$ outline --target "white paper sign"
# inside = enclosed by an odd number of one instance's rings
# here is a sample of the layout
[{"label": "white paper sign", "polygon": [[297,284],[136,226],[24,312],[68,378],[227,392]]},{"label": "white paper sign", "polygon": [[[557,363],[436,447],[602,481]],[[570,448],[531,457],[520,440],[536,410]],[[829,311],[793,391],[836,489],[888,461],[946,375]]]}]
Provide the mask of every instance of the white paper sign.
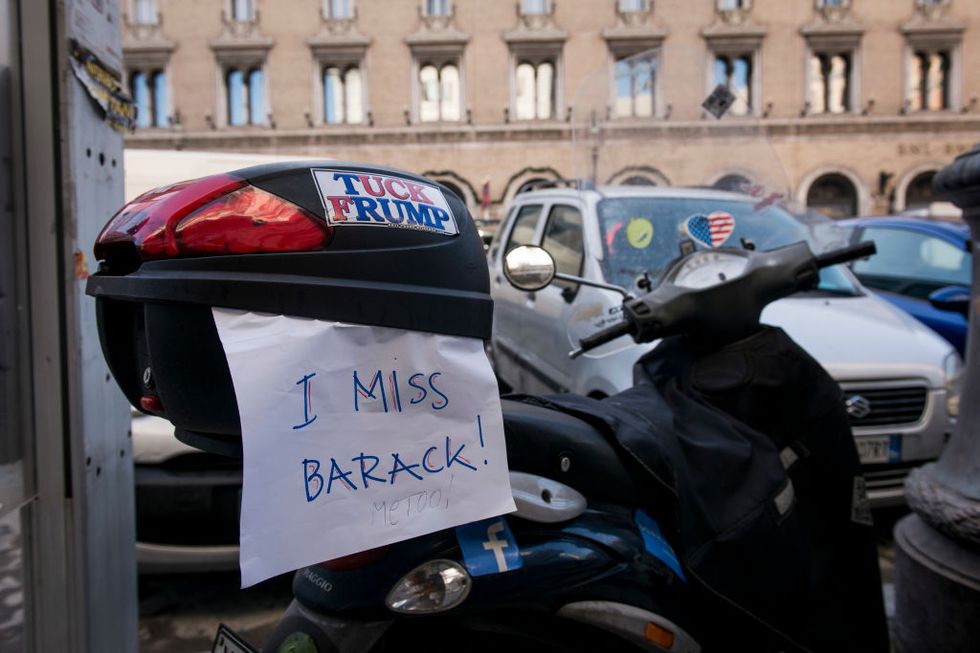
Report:
[{"label": "white paper sign", "polygon": [[215,308],[213,313],[232,376],[242,424],[244,471],[240,534],[240,562],[243,587],[293,569],[516,510],[510,489],[500,404],[495,380],[481,340]]}]

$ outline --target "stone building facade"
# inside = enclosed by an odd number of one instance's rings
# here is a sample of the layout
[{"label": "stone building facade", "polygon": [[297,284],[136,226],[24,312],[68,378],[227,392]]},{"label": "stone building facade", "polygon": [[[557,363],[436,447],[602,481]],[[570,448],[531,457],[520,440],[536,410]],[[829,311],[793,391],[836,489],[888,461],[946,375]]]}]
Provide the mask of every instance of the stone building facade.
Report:
[{"label": "stone building facade", "polygon": [[[737,187],[761,177],[758,149],[745,149],[746,138],[762,134],[786,175],[784,187],[794,198],[834,216],[896,212],[929,204],[931,174],[980,139],[980,67],[968,63],[980,61],[980,2],[973,0],[122,0],[124,73],[139,107],[139,126],[127,138],[127,147],[303,155],[378,163],[427,174],[452,186],[479,216],[497,217],[516,192],[540,182],[592,176],[598,183],[640,183]],[[732,91],[735,101],[720,121],[701,108],[702,100],[720,83]]]}]

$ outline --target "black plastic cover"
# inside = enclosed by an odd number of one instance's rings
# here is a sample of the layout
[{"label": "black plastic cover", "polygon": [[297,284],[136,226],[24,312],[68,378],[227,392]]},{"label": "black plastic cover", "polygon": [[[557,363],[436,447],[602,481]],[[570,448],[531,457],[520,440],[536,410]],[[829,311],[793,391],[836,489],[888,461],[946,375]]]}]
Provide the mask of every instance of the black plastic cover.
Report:
[{"label": "black plastic cover", "polygon": [[[158,395],[181,440],[217,453],[240,454],[239,417],[229,371],[211,313],[211,306],[488,339],[493,318],[488,269],[482,242],[464,204],[454,193],[440,187],[459,232],[453,235],[396,226],[335,225],[333,240],[325,251],[229,255],[148,261],[131,270],[131,262],[104,261],[88,282],[87,293],[96,297],[101,342],[109,367],[130,402],[138,408],[141,396]],[[323,169],[382,175],[438,187],[438,183],[413,174],[382,167],[329,161],[260,165],[231,173],[326,220],[327,216],[312,170]]]}]

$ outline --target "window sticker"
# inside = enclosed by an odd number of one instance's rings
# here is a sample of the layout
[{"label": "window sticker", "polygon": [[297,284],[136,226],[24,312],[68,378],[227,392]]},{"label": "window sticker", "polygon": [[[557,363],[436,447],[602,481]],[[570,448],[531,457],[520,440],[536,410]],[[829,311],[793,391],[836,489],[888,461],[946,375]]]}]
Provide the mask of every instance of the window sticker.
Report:
[{"label": "window sticker", "polygon": [[443,234],[449,236],[459,234],[457,222],[442,191],[434,185],[401,177],[365,172],[334,169],[311,169],[325,211],[328,223],[333,226],[365,226],[407,228]]},{"label": "window sticker", "polygon": [[728,240],[735,228],[735,219],[730,213],[723,211],[716,211],[707,215],[701,214],[696,214],[689,217],[684,224],[688,236],[705,247],[718,248]]},{"label": "window sticker", "polygon": [[643,218],[630,218],[629,222],[626,228],[627,240],[632,247],[638,249],[646,249],[652,242],[654,232],[654,228],[650,220]]}]

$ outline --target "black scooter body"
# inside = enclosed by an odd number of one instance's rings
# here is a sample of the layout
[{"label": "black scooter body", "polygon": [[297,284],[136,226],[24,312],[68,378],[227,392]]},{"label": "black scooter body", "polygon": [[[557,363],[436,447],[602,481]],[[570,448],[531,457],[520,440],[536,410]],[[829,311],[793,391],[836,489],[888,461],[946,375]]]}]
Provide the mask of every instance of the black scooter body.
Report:
[{"label": "black scooter body", "polygon": [[[734,638],[756,651],[889,650],[874,541],[853,440],[837,385],[822,368],[779,329],[764,327],[750,337],[720,348],[703,349],[685,338],[670,338],[636,364],[645,383],[603,401],[572,395],[503,401],[510,469],[557,479],[587,495],[590,509],[571,522],[549,525],[508,517],[525,565],[517,571],[474,578],[472,595],[452,613],[455,626],[480,618],[513,625],[516,614],[533,614],[545,621],[566,605],[581,601],[608,601],[637,607],[664,617],[697,640],[705,651],[733,650]],[[464,562],[451,530],[394,545],[383,561],[359,570],[337,571],[316,567],[296,573],[295,596],[308,610],[343,621],[392,619],[383,602],[389,587],[417,564],[440,557]],[[639,507],[655,518],[683,564],[683,579],[647,551],[633,516]]]}]

